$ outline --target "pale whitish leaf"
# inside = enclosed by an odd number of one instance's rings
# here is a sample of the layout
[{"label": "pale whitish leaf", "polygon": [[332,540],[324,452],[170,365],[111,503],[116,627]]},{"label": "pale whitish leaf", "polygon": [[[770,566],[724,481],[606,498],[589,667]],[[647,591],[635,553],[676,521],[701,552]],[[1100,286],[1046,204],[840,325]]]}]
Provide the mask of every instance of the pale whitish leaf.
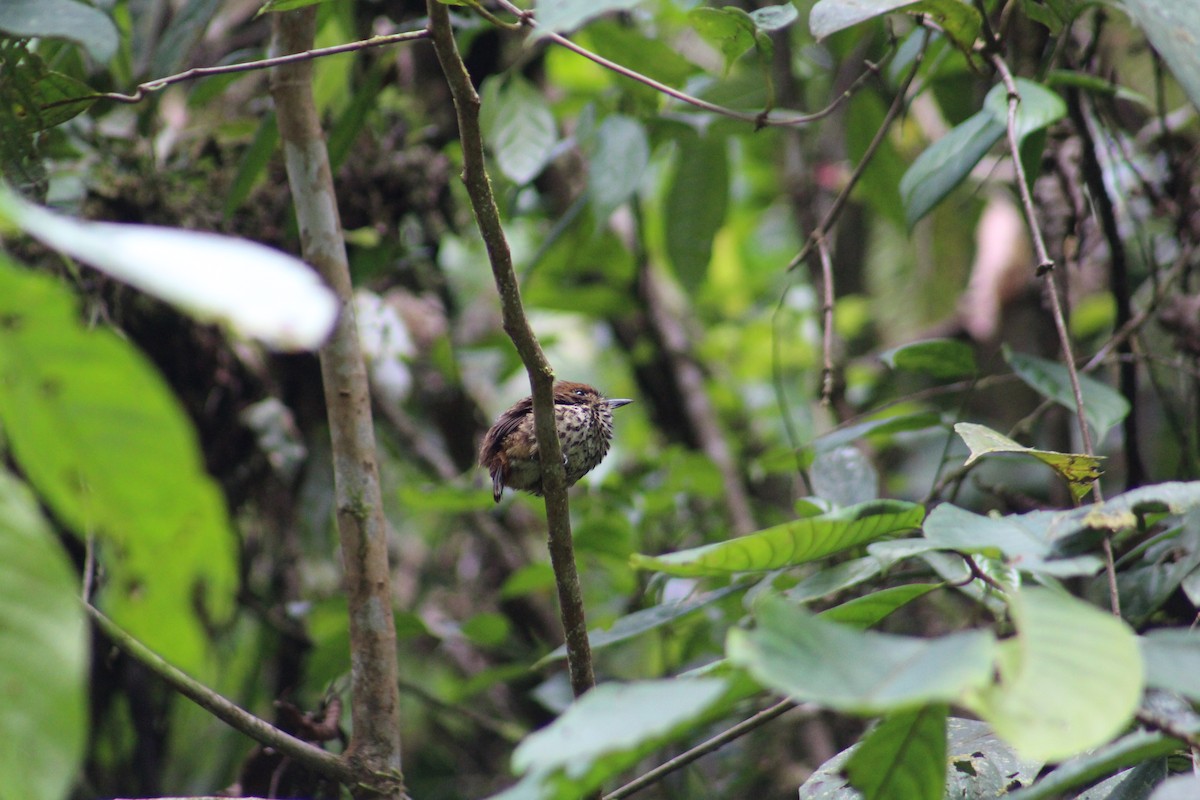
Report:
[{"label": "pale whitish leaf", "polygon": [[941,703],[893,713],[867,734],[845,766],[851,784],[859,789],[870,800],[941,800],[944,792],[945,774],[947,707]]},{"label": "pale whitish leaf", "polygon": [[1200,776],[1194,775],[1179,775],[1168,778],[1159,785],[1150,796],[1148,800],[1194,800],[1200,796]]},{"label": "pale whitish leaf", "polygon": [[[1017,375],[1034,390],[1074,412],[1076,405],[1068,371],[1063,365],[1032,356],[1015,352],[1006,346],[1002,349],[1004,357]],[[1129,403],[1123,396],[1109,386],[1086,375],[1078,375],[1086,419],[1095,431],[1097,440],[1103,440],[1109,430],[1123,420],[1130,411]]]},{"label": "pale whitish leaf", "polygon": [[991,679],[995,641],[987,631],[972,631],[928,639],[862,631],[820,619],[778,597],[766,597],[754,610],[756,626],[753,630],[731,629],[726,642],[726,656],[732,663],[743,668],[764,685],[794,698],[853,713],[876,714],[933,702],[955,702],[969,691],[981,688]]},{"label": "pale whitish leaf", "polygon": [[643,0],[538,0],[536,7],[536,15],[539,25],[533,37],[543,36],[550,32],[566,33],[580,27],[592,19],[611,12],[631,9],[638,6]]},{"label": "pale whitish leaf", "polygon": [[912,530],[919,526],[924,516],[924,507],[902,501],[880,500],[840,510],[817,517],[801,519],[728,541],[656,557],[634,554],[630,562],[635,568],[652,569],[680,576],[704,575],[746,571],[762,571],[801,564],[902,531]]},{"label": "pale whitish leaf", "polygon": [[983,456],[991,454],[1018,454],[1031,456],[1050,466],[1069,482],[1072,492],[1077,499],[1082,498],[1090,488],[1090,484],[1103,474],[1100,468],[1103,457],[1041,450],[1026,447],[985,426],[972,423],[956,423],[955,430],[967,445],[972,453],[964,465],[970,465]]},{"label": "pale whitish leaf", "polygon": [[[554,117],[541,93],[525,79],[518,77],[507,80],[494,96],[496,102],[481,119],[483,131],[501,172],[516,184],[523,185],[534,179],[544,168],[549,161],[558,138]],[[484,102],[490,106],[492,96],[486,93]]]},{"label": "pale whitish leaf", "polygon": [[896,12],[931,15],[960,48],[969,49],[978,34],[981,24],[979,14],[969,4],[955,0],[821,0],[813,8],[809,18],[809,27],[814,37],[819,39],[887,13]]},{"label": "pale whitish leaf", "polygon": [[1033,587],[1010,595],[1010,610],[1017,635],[1000,644],[999,682],[969,697],[966,703],[1024,756],[1052,761],[1065,759],[1107,742],[1129,724],[1143,691],[1143,667],[1136,637],[1124,622],[1071,596]]},{"label": "pale whitish leaf", "polygon": [[73,0],[4,0],[0,5],[0,30],[17,38],[60,38],[76,42],[84,46],[96,61],[107,62],[117,49],[119,39],[116,26],[106,14],[91,5]]},{"label": "pale whitish leaf", "polygon": [[83,751],[87,729],[85,680],[89,637],[78,595],[78,578],[29,491],[7,472],[0,468],[0,683],[5,698],[4,712],[0,714],[0,737],[8,744],[0,749],[0,773],[4,796],[32,800],[55,800],[67,796]]},{"label": "pale whitish leaf", "polygon": [[650,155],[649,143],[643,125],[635,119],[620,115],[610,115],[601,123],[594,136],[595,145],[589,157],[588,190],[599,228],[613,211],[628,200],[638,188]]},{"label": "pale whitish leaf", "polygon": [[175,305],[202,320],[224,323],[239,334],[259,339],[279,350],[315,349],[325,341],[338,315],[337,298],[321,281],[313,269],[300,260],[263,245],[234,237],[155,226],[81,221],[62,216],[22,200],[5,187],[0,187],[0,220],[6,220],[50,247],[71,255],[139,289]]}]

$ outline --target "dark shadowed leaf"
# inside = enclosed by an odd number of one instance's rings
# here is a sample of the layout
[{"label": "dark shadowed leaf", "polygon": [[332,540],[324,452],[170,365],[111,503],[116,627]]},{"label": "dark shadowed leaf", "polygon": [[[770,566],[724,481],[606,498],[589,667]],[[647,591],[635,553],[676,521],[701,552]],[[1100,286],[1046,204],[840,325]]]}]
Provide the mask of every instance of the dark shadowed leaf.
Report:
[{"label": "dark shadowed leaf", "polygon": [[977,113],[956,127],[921,153],[906,172],[900,184],[900,193],[904,203],[906,220],[910,229],[966,178],[975,166],[994,144],[1004,136],[1005,128],[989,111],[984,110]]},{"label": "dark shadowed leaf", "polygon": [[[1006,346],[1003,351],[1005,359],[1019,377],[1037,392],[1074,412],[1076,406],[1067,369],[1063,365],[1033,356],[1016,352]],[[1102,441],[1110,429],[1121,422],[1130,412],[1129,403],[1122,395],[1107,385],[1080,373],[1079,378],[1085,417],[1094,430],[1098,441]]]},{"label": "dark shadowed leaf", "polygon": [[698,288],[706,279],[714,239],[725,218],[729,200],[729,169],[726,141],[716,137],[688,137],[682,141],[676,167],[668,189],[664,213],[667,252],[681,283],[690,290]]},{"label": "dark shadowed leaf", "polygon": [[965,342],[953,339],[933,339],[904,345],[881,353],[880,358],[883,362],[894,369],[927,374],[938,379],[955,379],[973,376],[978,371],[973,349]]}]

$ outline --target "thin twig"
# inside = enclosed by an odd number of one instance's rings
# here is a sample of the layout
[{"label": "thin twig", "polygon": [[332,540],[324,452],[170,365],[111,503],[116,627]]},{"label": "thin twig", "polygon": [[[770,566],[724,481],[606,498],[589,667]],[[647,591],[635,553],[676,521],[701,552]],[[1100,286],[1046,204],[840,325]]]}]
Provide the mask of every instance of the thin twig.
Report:
[{"label": "thin twig", "polygon": [[603,796],[602,800],[621,800],[661,780],[669,774],[676,771],[785,713],[794,708],[801,707],[808,711],[815,711],[816,707],[808,704],[801,706],[794,700],[785,699],[745,720],[638,777],[638,778],[610,793]]},{"label": "thin twig", "polygon": [[431,36],[436,54],[446,78],[456,110],[463,161],[462,176],[488,256],[500,300],[505,332],[509,335],[529,375],[544,492],[550,554],[557,585],[572,689],[577,697],[595,685],[584,608],[574,554],[562,452],[555,422],[552,390],[554,373],[525,315],[511,255],[485,165],[479,114],[481,102],[459,53],[446,6],[438,0],[427,0]]},{"label": "thin twig", "polygon": [[867,69],[826,107],[810,114],[791,113],[766,109],[758,112],[743,112],[703,100],[674,88],[618,63],[603,57],[574,42],[565,36],[540,26],[530,11],[521,9],[507,0],[497,0],[500,6],[516,16],[522,24],[539,31],[541,36],[613,72],[652,88],[661,93],[679,101],[726,117],[754,124],[756,128],[798,126],[809,124],[828,117],[843,103],[851,97],[872,76],[879,73],[880,65],[867,62]]},{"label": "thin twig", "polygon": [[253,71],[381,46],[428,38],[430,32],[426,29],[422,29],[372,37],[368,39],[322,48],[312,49],[280,56],[235,64],[192,68],[177,74],[140,83],[132,94],[126,94],[113,92],[92,94],[60,100],[42,106],[44,110],[75,103],[108,100],[129,104],[139,103],[147,94],[160,91],[171,85],[189,80],[205,77]]},{"label": "thin twig", "polygon": [[817,247],[822,270],[822,306],[823,328],[822,346],[823,362],[821,389],[821,404],[828,406],[832,406],[834,390],[833,332],[834,320],[834,283],[832,261],[827,240],[823,234],[817,237]]},{"label": "thin twig", "polygon": [[285,732],[245,710],[170,664],[120,627],[92,605],[84,603],[84,608],[100,630],[122,651],[143,665],[174,689],[236,730],[264,745],[270,746],[323,776],[346,785],[354,785],[360,777],[357,771],[342,758]]}]

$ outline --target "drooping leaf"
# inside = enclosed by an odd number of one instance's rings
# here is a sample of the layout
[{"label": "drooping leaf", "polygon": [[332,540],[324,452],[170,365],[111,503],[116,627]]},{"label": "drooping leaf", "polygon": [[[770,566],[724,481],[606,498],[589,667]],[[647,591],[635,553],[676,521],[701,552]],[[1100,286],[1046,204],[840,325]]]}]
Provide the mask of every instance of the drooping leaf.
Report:
[{"label": "drooping leaf", "polygon": [[[1064,365],[1013,351],[1006,346],[1003,350],[1005,359],[1022,381],[1047,398],[1074,412],[1076,407],[1068,372]],[[1126,399],[1110,387],[1082,373],[1079,377],[1085,417],[1094,430],[1098,441],[1102,441],[1110,429],[1121,422],[1129,414],[1130,406]]]},{"label": "drooping leaf", "polygon": [[763,571],[801,564],[896,533],[917,528],[924,517],[924,507],[902,501],[880,500],[769,528],[754,534],[719,543],[656,557],[636,554],[630,558],[634,568],[652,569],[680,576],[708,575],[747,571]]},{"label": "drooping leaf", "polygon": [[686,137],[681,142],[678,160],[668,188],[664,211],[666,249],[677,276],[686,289],[695,290],[704,282],[712,255],[714,239],[725,218],[729,201],[729,172],[727,142],[719,137]]},{"label": "drooping leaf", "polygon": [[933,704],[919,708],[900,711],[889,715],[875,728],[869,732],[847,762],[845,769],[851,784],[862,792],[865,800],[941,800],[944,794],[946,763],[946,731],[947,707],[942,704]]},{"label": "drooping leaf", "polygon": [[818,616],[825,620],[862,629],[873,627],[896,610],[936,589],[941,588],[943,584],[934,583],[922,584],[918,583],[887,588],[846,602],[821,612]]},{"label": "drooping leaf", "polygon": [[1200,108],[1200,51],[1194,46],[1200,39],[1200,15],[1195,14],[1195,7],[1185,3],[1179,4],[1165,0],[1123,0],[1121,7],[1127,11],[1159,53],[1194,105]]},{"label": "drooping leaf", "polygon": [[879,357],[885,364],[894,369],[927,374],[939,380],[958,379],[975,375],[978,369],[972,348],[963,341],[952,339],[933,339],[907,344],[881,353]]},{"label": "drooping leaf", "polygon": [[819,39],[887,13],[900,12],[929,15],[936,19],[943,29],[961,48],[969,49],[980,31],[981,22],[978,12],[970,5],[959,0],[855,0],[851,3],[844,0],[820,0],[813,8],[809,18],[809,28],[814,37]]},{"label": "drooping leaf", "polygon": [[205,632],[197,613],[202,607],[210,620],[222,620],[231,612],[236,585],[235,544],[221,493],[206,473],[192,426],[159,375],[131,345],[105,329],[85,330],[70,293],[49,277],[21,270],[0,257],[0,406],[0,423],[17,463],[54,514],[79,535],[96,534],[98,556],[107,573],[99,600],[119,624],[181,667],[198,672],[204,667]]},{"label": "drooping leaf", "polygon": [[792,697],[850,713],[879,714],[935,702],[955,702],[971,690],[981,689],[991,678],[995,642],[989,632],[975,631],[928,639],[860,631],[820,619],[778,597],[767,597],[755,608],[756,629],[731,629],[725,646],[728,659],[767,686]]},{"label": "drooping leaf", "polygon": [[612,212],[628,200],[638,188],[650,156],[649,144],[643,125],[635,119],[620,115],[609,115],[601,124],[595,134],[595,143],[589,156],[588,190],[598,228],[605,224]]},{"label": "drooping leaf", "polygon": [[524,185],[539,175],[549,161],[558,138],[554,117],[543,96],[530,82],[521,77],[504,79],[494,78],[489,82],[494,86],[503,79],[497,91],[483,91],[482,101],[487,108],[481,110],[481,125],[485,139],[495,157],[499,170],[517,185]]},{"label": "drooping leaf", "polygon": [[0,737],[10,744],[0,749],[0,775],[6,796],[51,800],[67,797],[83,752],[87,732],[86,679],[89,637],[79,597],[79,580],[30,492],[5,470],[0,470],[0,685],[6,708],[0,716]]},{"label": "drooping leaf", "polygon": [[967,177],[975,166],[994,144],[1004,136],[1005,128],[990,111],[983,110],[961,123],[921,153],[905,173],[900,185],[900,192],[904,203],[906,220],[910,229]]},{"label": "drooping leaf", "polygon": [[964,464],[969,465],[983,456],[991,454],[1021,454],[1031,456],[1050,466],[1068,481],[1073,495],[1078,499],[1086,495],[1091,485],[1102,473],[1100,466],[1104,457],[1073,453],[1062,453],[1028,448],[985,426],[972,423],[956,423],[955,430],[971,450],[971,455]]},{"label": "drooping leaf", "polygon": [[42,38],[65,39],[82,45],[97,62],[107,62],[116,51],[119,41],[117,28],[107,14],[92,6],[75,0],[5,0],[0,6],[0,30],[16,38]]},{"label": "drooping leaf", "polygon": [[728,687],[724,680],[696,678],[601,684],[584,695],[548,726],[527,737],[516,749],[512,758],[514,770],[526,776],[529,797],[584,796],[608,778],[634,765],[647,754],[691,730],[719,707]]},{"label": "drooping leaf", "polygon": [[239,334],[256,338],[279,350],[314,349],[324,343],[338,315],[338,301],[311,267],[298,259],[255,242],[215,234],[155,226],[81,221],[62,216],[22,200],[5,187],[0,186],[0,217],[49,246],[73,256],[141,290],[173,304],[203,320],[225,323]]},{"label": "drooping leaf", "polygon": [[1069,596],[1046,589],[1030,588],[1010,595],[1010,611],[1016,631],[1015,637],[1000,643],[999,682],[968,698],[968,705],[1024,756],[1052,761],[1065,759],[1107,742],[1129,724],[1143,691],[1143,667],[1136,637],[1122,620]]}]

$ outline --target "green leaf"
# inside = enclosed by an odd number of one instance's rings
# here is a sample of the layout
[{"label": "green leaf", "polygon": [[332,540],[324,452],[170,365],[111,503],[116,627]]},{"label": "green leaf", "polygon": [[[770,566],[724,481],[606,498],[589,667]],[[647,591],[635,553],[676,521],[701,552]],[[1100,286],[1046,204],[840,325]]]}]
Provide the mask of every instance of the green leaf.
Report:
[{"label": "green leaf", "polygon": [[1195,45],[1200,40],[1200,18],[1193,4],[1170,2],[1166,0],[1124,0],[1121,6],[1142,30],[1165,62],[1194,105],[1200,108],[1200,50]]},{"label": "green leaf", "polygon": [[978,370],[973,349],[965,342],[953,339],[932,339],[908,344],[886,351],[879,356],[882,361],[893,369],[927,374],[939,380],[948,380],[974,376]]},{"label": "green leaf", "polygon": [[797,9],[793,4],[787,4],[763,6],[751,11],[749,15],[759,31],[773,32],[788,27],[798,19],[799,13]]},{"label": "green leaf", "polygon": [[846,602],[821,612],[818,616],[824,620],[862,629],[873,627],[899,608],[943,586],[940,582],[927,584],[911,584],[887,588]]},{"label": "green leaf", "polygon": [[905,216],[910,229],[968,176],[973,168],[992,146],[1005,135],[1005,126],[996,120],[990,111],[982,110],[954,128],[948,133],[921,153],[905,173],[900,184],[900,192],[905,208]]},{"label": "green leaf", "polygon": [[264,14],[280,12],[293,10],[325,2],[329,2],[329,0],[266,0],[257,12],[256,17]]},{"label": "green leaf", "polygon": [[16,38],[41,38],[66,39],[82,45],[97,62],[106,62],[115,54],[118,44],[118,32],[111,19],[103,12],[87,4],[73,0],[5,0],[0,6],[0,30]]},{"label": "green leaf", "polygon": [[1032,587],[1010,596],[1010,611],[1017,634],[1000,644],[999,681],[969,698],[966,704],[1025,756],[1051,761],[1069,758],[1109,741],[1130,723],[1143,691],[1143,669],[1137,639],[1124,621],[1062,593]]},{"label": "green leaf", "polygon": [[712,254],[713,241],[726,216],[729,199],[729,168],[726,141],[717,136],[689,137],[682,140],[675,170],[669,186],[663,212],[667,253],[684,288],[694,291],[705,281]]},{"label": "green leaf", "polygon": [[881,573],[887,566],[886,560],[870,556],[854,559],[823,568],[802,580],[783,594],[794,603],[802,603],[828,596],[861,583]]},{"label": "green leaf", "polygon": [[926,14],[934,18],[961,49],[970,50],[981,28],[981,20],[978,13],[972,6],[959,0],[857,0],[850,2],[843,0],[820,0],[813,8],[809,18],[810,30],[815,38],[820,39],[863,22],[888,13],[900,11],[911,14]]},{"label": "green leaf", "polygon": [[644,127],[637,120],[621,115],[609,115],[601,124],[595,134],[594,145],[589,155],[588,190],[598,228],[605,224],[612,212],[632,197],[639,185],[649,161],[650,149]]},{"label": "green leaf", "polygon": [[972,453],[964,464],[968,466],[983,456],[996,453],[1029,455],[1047,464],[1068,481],[1073,495],[1078,500],[1087,494],[1091,485],[1102,473],[1100,466],[1104,457],[1040,450],[1026,447],[985,426],[972,423],[956,423],[954,428]]},{"label": "green leaf", "polygon": [[[619,618],[609,627],[592,629],[588,634],[590,647],[593,651],[634,638],[644,633],[655,630],[704,608],[736,592],[745,590],[747,586],[735,584],[689,599],[667,603],[636,611]],[[562,645],[535,663],[535,669],[553,661],[566,658],[566,645]]]},{"label": "green leaf", "polygon": [[755,22],[748,13],[739,8],[731,6],[720,9],[702,6],[688,12],[688,22],[702,38],[722,54],[727,74],[733,62],[755,45]]},{"label": "green leaf", "polygon": [[1192,629],[1173,628],[1155,630],[1142,635],[1139,639],[1147,686],[1180,694],[1194,702],[1200,702],[1200,632]]},{"label": "green leaf", "polygon": [[620,773],[663,745],[695,730],[696,725],[711,715],[727,692],[725,680],[697,678],[602,684],[583,695],[550,725],[527,737],[514,751],[512,761],[514,770],[532,777],[539,793],[528,796],[545,797],[584,796],[608,778]]},{"label": "green leaf", "polygon": [[79,599],[78,578],[28,489],[0,468],[0,683],[6,706],[0,717],[0,736],[8,745],[0,748],[0,773],[5,797],[54,800],[68,796],[82,756],[87,733],[86,688],[89,634]]},{"label": "green leaf", "polygon": [[492,648],[500,646],[510,637],[512,627],[504,615],[494,612],[482,612],[474,615],[461,624],[461,633],[477,645],[487,648]]},{"label": "green leaf", "polygon": [[541,93],[527,80],[519,76],[511,78],[491,78],[488,83],[504,80],[496,91],[483,90],[482,102],[491,108],[481,109],[481,125],[485,139],[493,153],[499,170],[517,185],[524,185],[539,175],[549,161],[558,139],[555,120]]},{"label": "green leaf", "polygon": [[652,569],[680,576],[715,575],[747,571],[763,571],[801,564],[899,532],[911,530],[919,526],[924,516],[924,508],[918,505],[896,500],[879,500],[835,511],[825,515],[797,520],[732,540],[656,557],[634,554],[630,562],[635,568]]},{"label": "green leaf", "polygon": [[36,78],[33,84],[32,102],[37,104],[41,112],[33,116],[37,124],[34,130],[45,130],[61,124],[87,110],[96,101],[92,99],[44,108],[64,100],[85,97],[94,93],[91,87],[84,83],[61,72],[45,71]]},{"label": "green leaf", "polygon": [[865,800],[941,800],[944,793],[946,762],[946,729],[947,707],[941,704],[897,712],[888,716],[865,737],[848,761],[845,768],[851,784],[862,792]]},{"label": "green leaf", "polygon": [[1181,746],[1180,742],[1160,732],[1138,730],[1083,756],[1073,758],[1060,765],[1016,796],[1023,800],[1056,800],[1069,796],[1072,789],[1093,784],[1099,780],[1120,770],[1177,752]]},{"label": "green leaf", "polygon": [[537,38],[551,32],[565,33],[580,27],[592,19],[611,12],[632,9],[640,4],[642,0],[538,0],[536,7],[536,15],[539,24],[532,37]]},{"label": "green leaf", "polygon": [[[1063,365],[1025,354],[1018,353],[1005,346],[1003,352],[1005,359],[1022,381],[1044,396],[1074,412],[1076,406],[1067,369]],[[1110,429],[1121,422],[1130,412],[1129,403],[1123,396],[1108,386],[1086,375],[1080,374],[1079,379],[1086,419],[1095,432],[1098,441],[1102,441]]]},{"label": "green leaf", "polygon": [[[590,25],[584,35],[587,42],[595,52],[635,71],[672,87],[682,87],[690,77],[701,72],[700,68],[682,55],[663,39],[646,37],[637,28],[623,25],[616,21],[603,20]],[[627,79],[622,85],[627,91],[641,89],[662,99],[659,91]]]},{"label": "green leaf", "polygon": [[778,597],[768,597],[754,610],[757,626],[754,630],[732,629],[727,637],[726,654],[731,662],[744,668],[766,686],[800,700],[808,700],[836,710],[862,714],[878,714],[934,702],[958,702],[968,691],[981,689],[991,678],[995,643],[989,632],[975,631],[928,639],[860,631],[816,618]]},{"label": "green leaf", "polygon": [[1086,555],[1052,560],[1054,550],[1052,542],[1037,535],[1036,530],[1022,524],[1019,518],[1011,516],[995,518],[972,513],[945,502],[931,512],[923,527],[926,539],[942,548],[996,558],[1003,557],[1005,565],[1026,571],[1063,577],[1094,574],[1102,568],[1103,562],[1098,556]]},{"label": "green leaf", "polygon": [[99,558],[108,574],[99,599],[118,623],[182,668],[200,672],[206,651],[204,627],[197,615],[201,607],[210,620],[223,620],[231,612],[237,583],[236,546],[220,491],[206,473],[191,424],[160,376],[129,343],[104,329],[85,330],[70,294],[50,277],[21,270],[0,257],[0,409],[0,421],[17,463],[55,515],[79,535],[97,534]]},{"label": "green leaf", "polygon": [[[1023,78],[1016,78],[1015,81],[1020,99],[1017,109],[1016,124],[1018,143],[1023,142],[1028,136],[1053,124],[1066,116],[1066,104],[1057,93],[1044,87],[1037,83]],[[996,84],[989,92],[984,101],[984,109],[990,111],[998,122],[1006,127],[1008,116],[1008,95],[1004,84]]]}]

